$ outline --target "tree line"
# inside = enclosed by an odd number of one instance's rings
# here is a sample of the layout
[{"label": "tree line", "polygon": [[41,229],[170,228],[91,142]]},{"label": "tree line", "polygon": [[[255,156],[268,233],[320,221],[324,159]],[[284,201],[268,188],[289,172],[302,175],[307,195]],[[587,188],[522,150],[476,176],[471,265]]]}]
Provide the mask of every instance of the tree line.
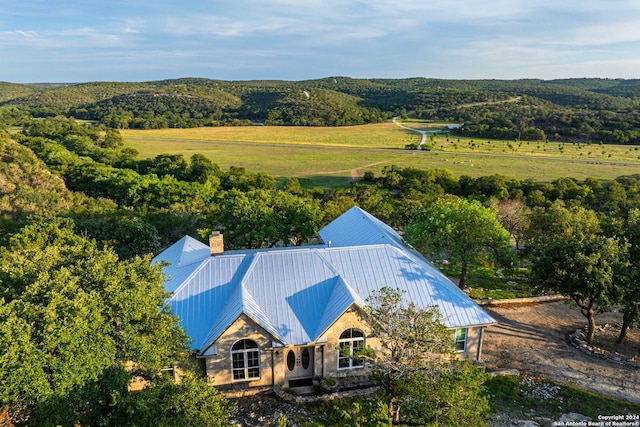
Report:
[{"label": "tree line", "polygon": [[58,115],[99,122],[113,128],[156,128],[235,125],[258,123],[270,125],[322,126],[341,126],[375,123],[390,117],[409,113],[415,117],[464,124],[460,132],[471,137],[530,140],[554,140],[566,142],[632,144],[640,143],[638,106],[640,101],[640,84],[637,80],[605,79],[527,80],[451,80],[418,78],[408,79],[353,79],[342,76],[322,79],[295,82],[283,81],[254,81],[236,82],[202,79],[179,79],[137,83],[98,82],[72,85],[41,86],[0,83],[0,106],[10,106],[38,117],[52,117]]},{"label": "tree line", "polygon": [[[363,181],[342,189],[304,188],[296,178],[278,182],[271,176],[234,167],[223,170],[204,156],[160,155],[150,159],[139,159],[134,151],[125,147],[118,131],[105,126],[85,126],[65,117],[20,121],[20,115],[11,115],[14,131],[0,133],[0,291],[0,378],[6,386],[0,395],[0,404],[11,409],[14,418],[36,425],[116,425],[127,413],[167,420],[165,425],[215,425],[212,417],[228,418],[231,410],[227,402],[195,375],[176,385],[167,373],[189,344],[166,306],[160,271],[149,265],[151,255],[187,234],[204,240],[212,230],[223,230],[227,249],[305,244],[314,238],[320,228],[356,204],[404,233],[405,239],[437,263],[441,259],[455,264],[463,280],[467,266],[477,264],[527,267],[538,291],[564,293],[580,307],[587,320],[590,341],[595,333],[594,313],[615,307],[622,311],[624,322],[620,337],[623,342],[627,328],[638,323],[640,239],[640,174],[609,180],[563,178],[545,183],[496,175],[481,177],[457,176],[445,169],[422,169],[386,166],[379,175],[368,172]],[[391,393],[382,400],[392,407],[414,401],[415,395],[401,386],[405,377],[390,377],[382,371],[379,379]],[[465,366],[448,367],[435,387],[473,377]],[[133,377],[146,381],[144,392],[131,394],[125,390]],[[424,412],[407,412],[405,420],[423,420]],[[426,400],[430,392],[423,387],[414,389]],[[476,228],[459,231],[474,220]],[[421,240],[429,235],[438,236],[433,242]],[[382,302],[372,300],[372,311]],[[468,398],[479,407],[484,403]],[[479,383],[471,382],[471,393]]]},{"label": "tree line", "polygon": [[[485,207],[495,206],[515,245],[531,248],[533,242],[543,242],[533,235],[537,229],[547,230],[548,226],[530,225],[538,213],[560,208],[568,210],[582,209],[581,217],[591,215],[598,224],[590,233],[619,240],[618,246],[630,250],[618,255],[634,262],[634,219],[640,206],[640,175],[624,176],[608,182],[590,178],[580,182],[572,178],[560,178],[548,183],[515,179],[499,175],[478,177],[456,176],[446,169],[425,170],[392,166],[385,167],[379,177],[367,172],[363,181],[345,189],[329,190],[318,188],[304,189],[296,179],[288,179],[278,186],[274,178],[264,173],[247,173],[244,169],[232,167],[224,171],[203,156],[196,154],[187,159],[180,155],[159,155],[152,159],[137,160],[135,153],[124,147],[118,133],[114,130],[81,126],[72,120],[59,118],[28,122],[20,133],[12,137],[23,146],[30,148],[49,169],[63,178],[65,187],[69,192],[98,202],[64,211],[64,215],[97,241],[113,246],[121,256],[143,255],[170,244],[186,233],[205,238],[212,229],[224,229],[228,248],[256,248],[287,244],[302,244],[315,236],[316,231],[353,205],[359,205],[382,220],[400,229],[407,227],[420,211],[429,208],[438,199],[446,195],[476,201]],[[526,256],[541,257],[540,253],[532,252]],[[8,224],[16,224],[12,215]],[[65,209],[70,202],[60,202]]]}]

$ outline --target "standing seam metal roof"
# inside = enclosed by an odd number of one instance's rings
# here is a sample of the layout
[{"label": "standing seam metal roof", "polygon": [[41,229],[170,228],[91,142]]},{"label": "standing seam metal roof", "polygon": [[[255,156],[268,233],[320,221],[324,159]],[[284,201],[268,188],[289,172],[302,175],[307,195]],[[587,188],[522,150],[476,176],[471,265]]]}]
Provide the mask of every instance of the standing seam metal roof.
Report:
[{"label": "standing seam metal roof", "polygon": [[[166,289],[173,292],[169,303],[192,341],[192,348],[205,352],[241,314],[245,314],[284,345],[300,345],[317,341],[332,324],[352,305],[365,306],[368,295],[384,287],[398,288],[411,301],[422,307],[437,305],[442,314],[442,322],[451,328],[490,324],[496,322],[445,276],[418,253],[403,245],[400,237],[390,228],[360,209],[355,207],[324,229],[326,237],[350,224],[351,238],[356,242],[350,247],[345,240],[338,240],[337,246],[292,247],[262,250],[234,251],[215,256],[206,255],[200,259],[208,247],[190,238],[184,238],[155,258],[154,262],[166,261],[171,264],[164,269],[167,274]],[[372,242],[383,239],[383,244]],[[381,231],[386,237],[379,238]],[[339,226],[331,227],[337,221]]]}]

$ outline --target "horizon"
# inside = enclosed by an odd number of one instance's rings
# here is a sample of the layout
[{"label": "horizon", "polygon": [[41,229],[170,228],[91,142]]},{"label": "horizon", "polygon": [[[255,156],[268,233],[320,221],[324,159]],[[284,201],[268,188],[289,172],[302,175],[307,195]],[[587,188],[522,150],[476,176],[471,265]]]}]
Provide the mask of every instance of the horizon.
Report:
[{"label": "horizon", "polygon": [[564,77],[549,79],[533,78],[514,78],[510,79],[480,78],[476,79],[470,78],[444,78],[417,76],[392,78],[382,77],[369,77],[365,78],[335,75],[337,76],[327,76],[311,79],[294,80],[290,79],[222,79],[215,78],[187,76],[147,80],[133,80],[129,81],[121,80],[102,80],[66,82],[56,81],[22,82],[0,81],[0,83],[5,83],[23,85],[48,86],[63,86],[78,85],[96,83],[145,83],[187,79],[197,79],[227,82],[261,82],[270,81],[296,83],[307,81],[315,81],[334,78],[343,78],[355,80],[367,80],[371,81],[380,80],[405,80],[418,79],[433,80],[456,81],[504,81],[508,82],[527,81],[550,81],[577,80],[596,80],[627,81],[640,80],[640,78],[621,78],[599,77]]},{"label": "horizon", "polygon": [[489,0],[481,5],[471,0],[436,0],[426,3],[419,0],[408,0],[399,4],[390,0],[376,0],[372,2],[327,0],[240,0],[233,2],[194,0],[157,0],[152,4],[138,1],[114,0],[106,3],[95,0],[61,0],[53,4],[43,0],[6,0],[0,4],[0,53],[6,65],[0,71],[0,80],[18,83],[141,82],[179,78],[186,75],[225,81],[267,80],[298,81],[319,79],[325,76],[348,76],[359,79],[381,78],[398,79],[410,76],[455,80],[497,80],[590,78],[633,79],[640,77],[640,3],[629,0],[610,2],[602,0],[538,0]]}]

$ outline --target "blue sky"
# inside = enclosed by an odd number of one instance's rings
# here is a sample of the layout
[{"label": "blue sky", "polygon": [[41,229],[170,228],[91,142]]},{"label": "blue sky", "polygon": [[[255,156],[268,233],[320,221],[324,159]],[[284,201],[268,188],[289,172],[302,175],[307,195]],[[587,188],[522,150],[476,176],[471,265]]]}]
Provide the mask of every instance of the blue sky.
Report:
[{"label": "blue sky", "polygon": [[1,0],[0,8],[0,81],[22,82],[143,81],[182,77],[202,77],[226,80],[271,79],[300,80],[334,76],[370,78],[432,77],[456,79],[472,78],[491,79],[594,77],[640,78],[640,0],[406,0],[402,1],[380,0],[150,0]]}]

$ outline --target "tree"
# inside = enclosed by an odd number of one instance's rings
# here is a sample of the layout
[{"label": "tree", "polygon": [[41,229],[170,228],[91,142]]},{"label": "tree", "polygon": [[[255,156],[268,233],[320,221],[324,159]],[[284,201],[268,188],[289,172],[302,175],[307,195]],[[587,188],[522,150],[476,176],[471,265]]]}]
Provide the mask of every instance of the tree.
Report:
[{"label": "tree", "polygon": [[187,180],[193,182],[198,182],[203,183],[213,178],[217,180],[219,185],[219,177],[222,173],[218,165],[214,163],[202,154],[196,154],[191,155],[189,166],[186,175]]},{"label": "tree", "polygon": [[601,234],[598,220],[594,212],[580,207],[564,208],[561,203],[556,203],[548,210],[536,209],[532,214],[530,231],[533,235],[528,246],[531,265],[531,278],[538,290],[545,291],[553,291],[569,297],[581,310],[588,322],[587,342],[592,343],[595,336],[595,314],[597,310],[607,308],[620,292],[620,287],[624,282],[623,277],[618,275],[626,270],[625,255],[626,245],[618,240]]},{"label": "tree", "polygon": [[547,208],[537,207],[532,210],[529,216],[530,224],[527,230],[525,237],[527,244],[534,245],[544,241],[551,237],[559,235],[571,235],[575,234],[590,235],[597,234],[601,232],[600,222],[595,212],[591,210],[578,206],[565,207],[564,202],[558,200]]},{"label": "tree", "polygon": [[323,213],[317,200],[302,197],[283,191],[274,191],[272,201],[278,238],[287,243],[299,246],[316,235],[322,224]]},{"label": "tree", "polygon": [[146,387],[134,393],[128,391],[129,375],[123,369],[114,369],[102,378],[98,387],[91,391],[102,399],[92,398],[83,425],[114,427],[125,425],[168,427],[190,426],[199,427],[218,427],[227,426],[233,407],[218,391],[192,370],[188,370],[182,373],[179,384],[169,375],[157,375],[149,379]]},{"label": "tree", "polygon": [[394,424],[447,426],[454,425],[477,426],[485,425],[484,418],[489,409],[486,397],[482,393],[485,376],[483,370],[465,362],[455,359],[452,332],[440,321],[440,313],[436,307],[421,308],[412,303],[408,303],[398,291],[390,288],[382,288],[367,299],[366,315],[370,322],[372,335],[380,340],[381,350],[375,353],[368,349],[373,380],[381,386],[381,398],[387,403],[389,415]]},{"label": "tree", "polygon": [[630,265],[626,270],[620,273],[620,280],[624,280],[624,285],[621,291],[620,300],[622,305],[623,319],[620,334],[617,341],[620,345],[627,340],[627,331],[630,326],[639,324],[640,318],[640,209],[631,209],[625,224],[623,234],[629,243],[628,258]]},{"label": "tree", "polygon": [[154,159],[148,160],[142,169],[144,174],[151,174],[153,173],[160,177],[167,175],[173,175],[176,179],[181,180],[188,176],[189,170],[189,165],[188,163],[182,154],[159,154]]},{"label": "tree", "polygon": [[405,229],[405,237],[408,242],[431,259],[445,259],[461,268],[459,284],[460,289],[465,288],[468,269],[471,264],[487,261],[491,254],[495,260],[507,265],[511,264],[511,255],[509,234],[497,221],[495,209],[485,208],[479,202],[455,197],[444,197],[437,200],[431,205],[416,212],[413,218]]},{"label": "tree", "polygon": [[219,220],[220,226],[224,228],[226,245],[231,248],[251,248],[272,247],[279,243],[299,245],[316,234],[322,221],[322,213],[317,200],[309,199],[278,190],[256,189],[245,192],[235,189],[222,194]]},{"label": "tree", "polygon": [[229,248],[252,248],[271,247],[277,240],[276,225],[274,221],[273,209],[270,203],[270,193],[264,189],[256,190],[246,193],[236,189],[223,193],[220,204],[219,226],[224,227],[225,241],[225,246]]},{"label": "tree", "polygon": [[516,249],[520,250],[520,243],[522,240],[525,233],[529,226],[529,219],[528,214],[531,210],[524,204],[523,200],[513,199],[497,202],[497,217],[502,226],[507,230],[515,242]]},{"label": "tree", "polygon": [[21,226],[28,222],[29,217],[42,211],[52,215],[69,208],[79,202],[78,198],[66,189],[64,182],[59,176],[51,173],[43,163],[36,157],[32,151],[10,139],[8,136],[0,135],[0,199],[0,238],[18,231]]},{"label": "tree", "polygon": [[[151,266],[149,257],[121,261],[111,249],[99,249],[96,243],[78,236],[62,224],[33,224],[11,238],[9,246],[0,250],[0,382],[0,408],[8,407],[14,417],[27,417],[32,425],[97,425],[89,421],[100,413],[99,419],[122,410],[122,405],[140,397],[152,395],[152,388],[159,385],[157,378],[160,372],[185,356],[187,348],[187,338],[166,302],[162,273],[159,266]],[[120,425],[144,418],[145,413],[161,403],[140,400],[118,421]],[[122,391],[135,376],[144,379],[149,383],[145,393],[127,396]]]},{"label": "tree", "polygon": [[74,217],[75,228],[88,237],[96,240],[99,245],[112,247],[121,260],[156,252],[160,246],[157,230],[154,226],[124,210],[100,213],[93,213],[81,212]]}]

